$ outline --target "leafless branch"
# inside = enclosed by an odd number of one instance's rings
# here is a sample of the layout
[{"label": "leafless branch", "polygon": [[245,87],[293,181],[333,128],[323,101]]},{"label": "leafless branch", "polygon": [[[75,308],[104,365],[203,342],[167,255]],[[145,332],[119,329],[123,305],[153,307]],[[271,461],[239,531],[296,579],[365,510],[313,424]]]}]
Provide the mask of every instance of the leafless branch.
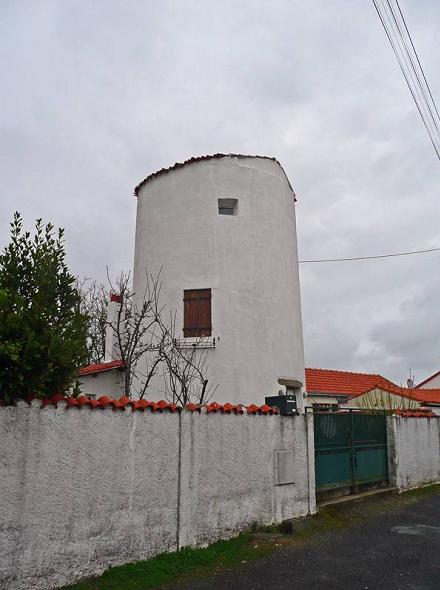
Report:
[{"label": "leafless branch", "polygon": [[84,293],[84,304],[91,317],[90,328],[90,354],[91,362],[102,362],[104,358],[106,329],[112,330],[117,343],[116,355],[124,364],[123,388],[125,395],[141,399],[146,395],[156,376],[162,374],[165,386],[165,395],[169,400],[182,406],[192,401],[200,404],[208,402],[216,390],[215,386],[209,382],[208,376],[209,370],[207,359],[208,352],[203,345],[206,338],[196,339],[190,347],[182,345],[176,329],[176,311],[168,312],[161,302],[162,280],[162,268],[156,276],[146,272],[145,279],[145,287],[141,297],[137,297],[132,289],[130,273],[122,273],[112,282],[107,269],[107,280],[111,291],[120,297],[120,303],[115,319],[107,318],[107,309],[109,300],[108,291],[102,284],[92,283]]}]

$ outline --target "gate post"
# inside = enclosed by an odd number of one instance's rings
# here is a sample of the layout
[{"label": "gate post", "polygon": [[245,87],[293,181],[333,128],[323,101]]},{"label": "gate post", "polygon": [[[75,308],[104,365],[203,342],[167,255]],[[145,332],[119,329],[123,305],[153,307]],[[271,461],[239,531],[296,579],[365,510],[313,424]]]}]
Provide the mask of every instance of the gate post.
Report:
[{"label": "gate post", "polygon": [[311,515],[316,513],[316,491],[315,468],[315,454],[314,431],[314,417],[313,412],[308,412],[306,411],[304,416],[306,429],[307,460],[308,486],[308,508]]},{"label": "gate post", "polygon": [[350,460],[351,490],[351,494],[355,494],[359,492],[359,488],[356,481],[357,477],[356,452],[355,453],[354,435],[353,410],[350,409],[349,412],[350,419],[349,424],[349,446]]},{"label": "gate post", "polygon": [[396,440],[395,426],[398,419],[397,417],[391,415],[387,415],[386,420],[387,447],[388,473],[389,479],[389,483],[390,487],[397,487],[397,463]]}]

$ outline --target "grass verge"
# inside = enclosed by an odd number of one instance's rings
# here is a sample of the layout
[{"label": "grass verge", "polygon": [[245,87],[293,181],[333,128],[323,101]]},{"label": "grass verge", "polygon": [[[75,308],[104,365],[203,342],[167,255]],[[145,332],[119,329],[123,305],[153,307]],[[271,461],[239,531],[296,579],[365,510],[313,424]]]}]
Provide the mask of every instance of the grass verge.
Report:
[{"label": "grass verge", "polygon": [[76,584],[65,587],[60,590],[145,590],[158,587],[174,580],[181,579],[190,574],[196,577],[207,575],[217,569],[231,567],[240,563],[254,560],[267,554],[273,550],[270,545],[253,541],[249,534],[243,534],[229,540],[217,542],[203,549],[186,548],[174,553],[162,554],[145,561],[141,561],[111,568],[105,571],[102,576],[85,580]]},{"label": "grass verge", "polygon": [[278,545],[285,546],[296,546],[309,543],[329,531],[352,526],[361,523],[416,502],[426,497],[440,494],[440,484],[435,484],[386,497],[372,497],[359,503],[330,506],[321,509],[317,514],[301,521],[307,521],[304,528],[293,526],[293,534],[285,535],[277,540],[277,544],[258,540],[255,535],[256,531],[277,532],[278,526],[253,527],[254,534],[243,534],[233,539],[217,542],[203,549],[186,548],[175,553],[163,554],[151,559],[110,568],[102,576],[88,579],[60,590],[146,590],[159,587],[177,580],[182,581],[189,578],[206,577],[223,568],[228,568],[263,557],[275,551]]}]

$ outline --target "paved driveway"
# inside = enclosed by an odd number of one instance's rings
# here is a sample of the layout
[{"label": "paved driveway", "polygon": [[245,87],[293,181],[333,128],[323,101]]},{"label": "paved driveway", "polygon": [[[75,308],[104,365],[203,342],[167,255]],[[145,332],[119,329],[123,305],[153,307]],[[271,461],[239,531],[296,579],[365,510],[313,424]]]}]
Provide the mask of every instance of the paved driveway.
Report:
[{"label": "paved driveway", "polygon": [[[397,506],[399,500],[388,500],[391,509],[376,513],[372,512],[360,522],[351,526],[329,530],[300,543],[284,546],[269,557],[244,565],[240,568],[221,572],[212,578],[201,581],[190,581],[175,587],[187,590],[312,590],[317,589],[324,590],[440,590],[440,494],[420,499],[413,503]],[[362,512],[363,506],[358,504],[357,511]]]}]

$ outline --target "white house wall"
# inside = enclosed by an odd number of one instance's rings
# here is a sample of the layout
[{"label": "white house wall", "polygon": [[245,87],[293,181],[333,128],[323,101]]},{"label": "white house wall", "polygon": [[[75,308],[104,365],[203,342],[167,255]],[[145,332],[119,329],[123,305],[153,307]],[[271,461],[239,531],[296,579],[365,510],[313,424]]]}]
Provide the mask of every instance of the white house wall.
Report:
[{"label": "white house wall", "polygon": [[[277,382],[278,377],[296,378],[304,384],[304,360],[297,255],[294,196],[282,168],[274,161],[268,159],[227,157],[192,163],[148,181],[140,191],[138,198],[134,271],[134,290],[143,294],[145,282],[145,269],[156,274],[162,266],[162,300],[169,310],[176,310],[178,335],[183,337],[183,293],[185,289],[212,288],[212,336],[216,338],[216,348],[208,352],[211,382],[219,385],[215,398],[218,402],[263,403],[266,395],[277,393],[280,388]],[[218,198],[238,198],[237,215],[218,215]],[[162,394],[162,380],[156,380],[150,390]]]},{"label": "white house wall", "polygon": [[339,398],[335,395],[336,396],[322,395],[313,393],[307,395],[305,399],[306,406],[321,405],[332,405],[337,406],[339,402]]},{"label": "white house wall", "polygon": [[90,395],[98,398],[103,395],[118,399],[123,395],[123,373],[118,370],[111,370],[98,373],[81,376],[77,377],[80,387],[81,393],[88,396]]},{"label": "white house wall", "polygon": [[420,386],[420,389],[433,389],[440,388],[440,375],[437,375],[427,382],[427,383]]}]

